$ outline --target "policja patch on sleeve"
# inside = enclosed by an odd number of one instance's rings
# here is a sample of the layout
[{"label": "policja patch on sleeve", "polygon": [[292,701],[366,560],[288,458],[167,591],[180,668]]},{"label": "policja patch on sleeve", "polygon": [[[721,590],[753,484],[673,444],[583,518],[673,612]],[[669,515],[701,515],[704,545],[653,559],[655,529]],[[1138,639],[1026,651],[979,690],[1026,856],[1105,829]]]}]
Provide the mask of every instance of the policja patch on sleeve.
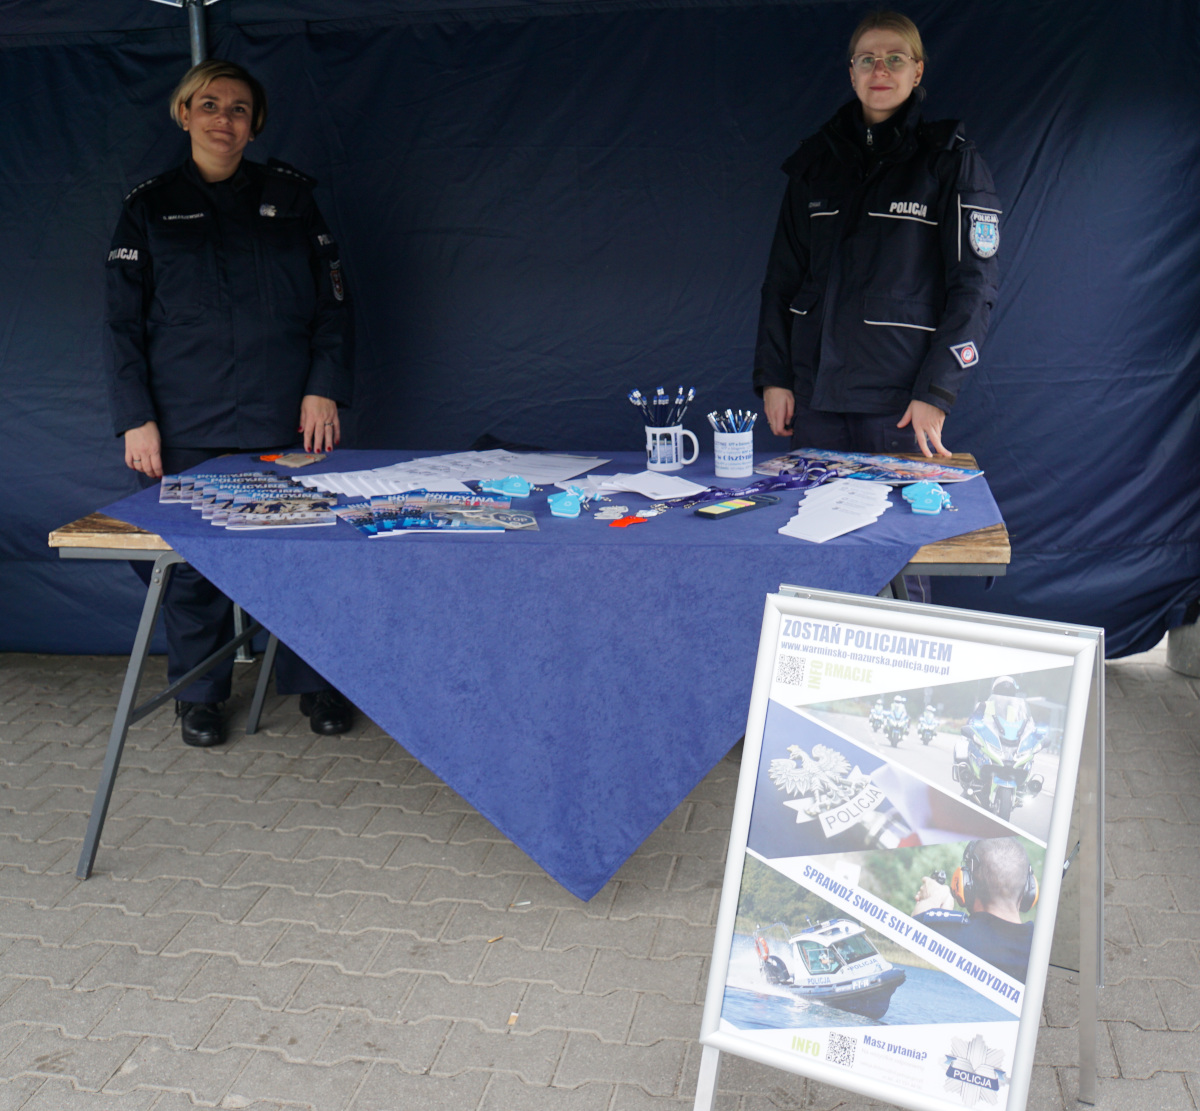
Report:
[{"label": "policja patch on sleeve", "polygon": [[972,249],[977,256],[985,259],[993,257],[997,252],[999,244],[999,215],[993,212],[971,211],[969,218],[968,240]]},{"label": "policja patch on sleeve", "polygon": [[978,360],[978,352],[973,342],[970,341],[949,347],[949,349],[961,367],[967,369],[975,365]]},{"label": "policja patch on sleeve", "polygon": [[344,286],[341,268],[340,259],[335,259],[330,264],[330,278],[333,294],[336,300],[340,302],[344,301]]}]

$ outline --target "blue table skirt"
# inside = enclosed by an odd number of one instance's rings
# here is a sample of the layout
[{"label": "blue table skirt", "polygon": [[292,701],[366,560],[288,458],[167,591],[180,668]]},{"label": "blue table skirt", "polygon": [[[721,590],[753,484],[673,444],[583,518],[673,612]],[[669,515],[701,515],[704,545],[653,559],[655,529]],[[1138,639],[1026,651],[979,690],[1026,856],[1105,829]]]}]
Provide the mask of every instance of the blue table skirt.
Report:
[{"label": "blue table skirt", "polygon": [[[893,493],[894,506],[869,528],[818,546],[776,534],[794,512],[799,493],[784,493],[780,505],[712,522],[678,508],[630,529],[549,515],[544,492],[513,504],[536,513],[540,531],[478,536],[416,535],[370,540],[346,524],[273,533],[231,533],[202,521],[199,513],[179,505],[159,505],[157,486],[105,508],[102,512],[161,535],[183,557],[323,674],[360,708],[577,897],[589,900],[730,748],[744,730],[765,597],[783,582],[874,596],[924,544],[1003,521],[983,478],[952,487],[957,512],[919,518]],[[376,467],[412,457],[408,452],[340,451],[304,473]],[[595,473],[642,470],[645,455],[621,452]],[[235,471],[264,466],[246,455],[205,463],[204,471]],[[682,474],[705,484],[714,483],[709,456]],[[636,494],[615,499],[635,510],[647,503]]]}]

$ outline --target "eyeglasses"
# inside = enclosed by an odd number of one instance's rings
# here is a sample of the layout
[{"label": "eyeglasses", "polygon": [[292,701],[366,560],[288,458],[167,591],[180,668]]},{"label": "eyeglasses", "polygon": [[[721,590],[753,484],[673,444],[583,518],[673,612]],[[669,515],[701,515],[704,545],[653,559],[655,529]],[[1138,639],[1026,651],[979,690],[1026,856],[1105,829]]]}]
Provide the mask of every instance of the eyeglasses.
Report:
[{"label": "eyeglasses", "polygon": [[882,61],[888,71],[894,73],[902,71],[915,60],[909,55],[897,51],[883,56],[877,56],[867,53],[859,54],[852,57],[850,63],[853,69],[862,74],[869,74],[874,71],[878,62]]}]

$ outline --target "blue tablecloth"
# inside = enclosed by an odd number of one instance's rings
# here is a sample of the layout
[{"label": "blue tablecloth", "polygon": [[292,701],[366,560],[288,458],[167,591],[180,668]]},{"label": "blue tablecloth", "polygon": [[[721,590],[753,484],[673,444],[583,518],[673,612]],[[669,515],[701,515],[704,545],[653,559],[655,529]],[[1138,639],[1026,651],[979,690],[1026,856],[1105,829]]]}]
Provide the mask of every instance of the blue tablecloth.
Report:
[{"label": "blue tablecloth", "polygon": [[[154,532],[287,644],[576,896],[589,900],[723,756],[744,730],[765,595],[786,583],[874,595],[892,578],[922,544],[1002,522],[983,477],[952,488],[957,512],[919,518],[900,500],[873,526],[819,546],[777,535],[801,496],[785,492],[779,505],[712,522],[680,508],[630,528],[612,528],[588,516],[564,520],[549,515],[544,492],[513,504],[536,513],[541,531],[474,536],[424,535],[368,539],[346,524],[269,533],[232,533],[210,525],[185,506],[158,504],[157,486],[107,507],[102,512]],[[305,473],[382,466],[412,455],[398,452],[340,451]],[[643,470],[642,453],[619,453],[596,473]],[[204,471],[234,471],[263,466],[246,455],[204,464]],[[714,483],[709,456],[681,474],[705,484]],[[633,510],[647,503],[635,494],[618,499]]]}]

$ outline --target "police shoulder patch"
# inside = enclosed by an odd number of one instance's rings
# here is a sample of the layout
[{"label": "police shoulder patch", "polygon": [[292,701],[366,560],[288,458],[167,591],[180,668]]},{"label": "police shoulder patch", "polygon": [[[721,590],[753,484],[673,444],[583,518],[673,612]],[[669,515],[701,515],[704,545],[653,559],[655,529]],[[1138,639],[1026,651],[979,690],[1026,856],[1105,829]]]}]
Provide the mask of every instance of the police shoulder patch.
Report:
[{"label": "police shoulder patch", "polygon": [[978,360],[978,351],[972,340],[949,347],[950,351],[963,369],[967,369],[975,365]]},{"label": "police shoulder patch", "polygon": [[340,259],[334,259],[330,265],[330,279],[333,294],[336,300],[340,302],[344,300],[345,292]]},{"label": "police shoulder patch", "polygon": [[997,252],[999,244],[999,217],[998,213],[976,210],[969,213],[968,243],[978,257],[986,259],[994,256]]}]

